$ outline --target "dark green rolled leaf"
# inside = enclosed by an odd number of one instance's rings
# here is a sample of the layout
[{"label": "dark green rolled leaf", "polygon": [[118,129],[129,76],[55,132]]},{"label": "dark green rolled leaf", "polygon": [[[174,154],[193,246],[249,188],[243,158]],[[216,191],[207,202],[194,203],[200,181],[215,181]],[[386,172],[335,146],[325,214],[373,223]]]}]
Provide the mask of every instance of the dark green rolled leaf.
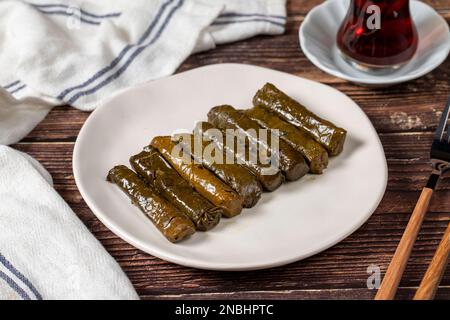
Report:
[{"label": "dark green rolled leaf", "polygon": [[[258,145],[258,148],[261,148],[266,151],[268,156],[277,156],[279,161],[279,167],[289,181],[297,180],[304,175],[310,170],[302,155],[283,140],[279,140],[278,148],[275,148],[270,144],[259,136],[259,132],[261,128],[258,123],[249,118],[243,113],[228,105],[223,105],[212,108],[208,114],[208,121],[215,126],[223,130],[230,129],[234,129],[245,135],[250,141]],[[271,136],[269,131],[267,136]]]},{"label": "dark green rolled leaf", "polygon": [[197,230],[205,231],[210,229],[217,225],[220,220],[223,210],[211,203],[194,190],[164,159],[160,153],[155,148],[148,146],[140,153],[130,158],[130,163],[134,170],[159,192],[166,199],[189,217],[193,221],[196,226]]},{"label": "dark green rolled leaf", "polygon": [[253,99],[254,106],[262,107],[274,112],[281,118],[307,133],[320,144],[324,146],[331,155],[336,155],[342,152],[347,132],[343,129],[338,127],[329,121],[323,119],[316,115],[298,102],[291,98],[273,85],[267,82],[264,87],[257,92]]},{"label": "dark green rolled leaf", "polygon": [[[226,159],[222,156],[220,151],[215,148],[211,148],[212,142],[204,140],[201,135],[183,135],[178,143],[182,145],[183,149],[193,157],[196,160],[209,170],[213,172],[216,176],[229,186],[240,195],[241,195],[244,201],[243,206],[247,208],[253,207],[257,203],[261,196],[262,192],[262,187],[255,176],[246,168],[236,163],[225,163]],[[215,152],[217,151],[218,153],[217,158]],[[210,154],[207,154],[210,149]],[[199,146],[195,147],[197,143]]]},{"label": "dark green rolled leaf", "polygon": [[153,138],[151,145],[156,148],[171,165],[194,189],[211,202],[224,210],[224,216],[228,217],[232,217],[241,213],[243,205],[243,200],[241,196],[236,193],[233,189],[219,180],[216,176],[201,165],[189,160],[178,154],[174,149],[177,145],[172,141],[170,136],[161,136]]},{"label": "dark green rolled leaf", "polygon": [[133,204],[140,208],[143,213],[150,219],[161,233],[171,242],[177,242],[191,235],[195,232],[195,226],[189,218],[161,197],[141,180],[132,170],[123,165],[119,165],[110,170],[107,177],[107,180],[119,186],[128,196],[131,200]]},{"label": "dark green rolled leaf", "polygon": [[257,178],[265,190],[270,191],[276,190],[283,182],[283,177],[280,170],[271,170],[267,173],[267,169],[269,169],[270,165],[264,165],[254,161],[250,161],[247,148],[244,149],[244,153],[241,153],[237,146],[236,140],[231,136],[231,140],[235,142],[234,146],[226,143],[227,138],[226,133],[210,124],[209,122],[198,122],[195,129],[196,134],[203,136],[206,140],[213,141],[222,152],[252,172]]},{"label": "dark green rolled leaf", "polygon": [[314,140],[307,134],[289,123],[284,121],[272,112],[270,112],[263,108],[259,107],[253,107],[255,108],[245,110],[246,115],[257,122],[263,127],[271,129],[277,129],[281,139],[285,141],[302,154],[308,162],[312,173],[322,173],[328,164],[328,154],[325,148],[320,145],[319,143]]}]

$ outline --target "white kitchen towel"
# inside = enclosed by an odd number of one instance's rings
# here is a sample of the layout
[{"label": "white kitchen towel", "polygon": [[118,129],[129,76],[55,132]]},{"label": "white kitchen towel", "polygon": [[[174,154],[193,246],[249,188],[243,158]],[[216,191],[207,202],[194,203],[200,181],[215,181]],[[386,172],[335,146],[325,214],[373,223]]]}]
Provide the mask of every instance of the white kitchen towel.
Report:
[{"label": "white kitchen towel", "polygon": [[51,177],[39,163],[27,155],[6,146],[0,146],[0,300],[13,299],[139,299],[130,282],[117,263],[105,250],[52,187]]},{"label": "white kitchen towel", "polygon": [[[0,144],[11,144],[25,135],[53,105],[69,104],[82,110],[93,110],[106,98],[128,87],[172,74],[191,53],[213,48],[217,45],[250,37],[259,34],[283,34],[286,17],[285,0],[135,0],[131,1],[117,0],[31,0],[27,1],[1,0],[0,5],[0,84],[5,90],[0,92],[0,101],[8,100],[6,91],[16,99],[39,98],[35,114],[29,104],[24,108],[15,103],[13,108],[0,102],[0,113],[7,112],[10,117],[0,117]],[[18,116],[11,114],[16,110],[23,113]],[[11,132],[16,126],[20,127],[19,132]],[[22,122],[25,108],[27,120]]]}]

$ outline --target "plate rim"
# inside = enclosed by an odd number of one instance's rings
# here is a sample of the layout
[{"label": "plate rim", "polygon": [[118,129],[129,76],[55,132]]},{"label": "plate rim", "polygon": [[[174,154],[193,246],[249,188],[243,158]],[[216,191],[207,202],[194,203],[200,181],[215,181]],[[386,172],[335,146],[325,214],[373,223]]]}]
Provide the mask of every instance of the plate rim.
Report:
[{"label": "plate rim", "polygon": [[[75,183],[83,199],[96,217],[112,232],[126,242],[144,252],[166,261],[186,267],[195,268],[204,270],[227,271],[245,271],[267,269],[289,264],[298,261],[305,259],[326,250],[340,242],[360,228],[373,214],[378,207],[386,192],[388,180],[388,169],[387,162],[383,146],[376,130],[367,115],[360,107],[360,106],[344,93],[332,87],[322,83],[277,70],[248,64],[232,63],[219,63],[215,64],[207,65],[192,69],[163,78],[128,88],[104,100],[89,116],[81,128],[76,140],[73,151],[72,162]],[[383,164],[383,180],[382,189],[373,205],[367,213],[358,220],[349,231],[343,233],[334,240],[310,252],[274,262],[258,263],[245,263],[242,265],[238,265],[234,262],[229,264],[221,262],[200,262],[195,259],[184,257],[180,258],[163,250],[159,250],[156,246],[151,249],[143,245],[128,232],[123,230],[108,219],[96,205],[95,202],[84,188],[83,184],[80,180],[80,171],[79,167],[80,159],[80,146],[86,134],[86,129],[89,125],[111,101],[127,94],[130,90],[134,90],[142,88],[152,83],[174,77],[178,77],[186,73],[195,72],[201,69],[220,67],[243,67],[267,70],[318,84],[343,95],[354,103],[361,115],[366,118],[370,125],[370,129],[377,138],[377,147],[384,159]]]},{"label": "plate rim", "polygon": [[447,43],[446,54],[443,54],[441,58],[434,61],[438,61],[431,64],[418,73],[414,74],[409,73],[398,77],[394,75],[392,79],[381,81],[374,76],[368,79],[364,79],[352,76],[342,71],[330,68],[323,64],[308,48],[305,42],[306,40],[304,26],[309,24],[314,14],[321,10],[325,10],[325,8],[332,5],[336,1],[341,1],[339,0],[331,0],[321,3],[310,10],[299,28],[298,35],[301,49],[310,62],[318,68],[328,74],[353,83],[365,85],[384,86],[394,85],[410,81],[415,80],[431,72],[440,66],[446,60],[450,53],[450,27],[442,16],[437,13],[435,9],[426,3],[416,0],[410,1],[419,6],[423,6],[432,11],[436,18],[438,18],[443,26],[446,26],[448,43]]}]

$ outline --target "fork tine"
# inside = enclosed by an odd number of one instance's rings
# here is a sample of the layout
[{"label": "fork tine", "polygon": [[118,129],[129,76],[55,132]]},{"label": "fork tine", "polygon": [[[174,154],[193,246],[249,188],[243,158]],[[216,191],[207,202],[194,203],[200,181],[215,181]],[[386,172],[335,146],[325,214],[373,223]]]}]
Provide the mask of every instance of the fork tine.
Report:
[{"label": "fork tine", "polygon": [[439,124],[435,133],[435,135],[434,139],[438,141],[442,141],[445,131],[447,122],[449,117],[450,111],[450,97],[449,99],[446,106],[444,111],[442,114]]}]

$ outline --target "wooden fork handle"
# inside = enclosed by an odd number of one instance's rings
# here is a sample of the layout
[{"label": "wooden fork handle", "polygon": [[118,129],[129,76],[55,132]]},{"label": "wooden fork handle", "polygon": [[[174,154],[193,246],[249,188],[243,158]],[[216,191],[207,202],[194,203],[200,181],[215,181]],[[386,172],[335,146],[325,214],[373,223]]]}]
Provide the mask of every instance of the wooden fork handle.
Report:
[{"label": "wooden fork handle", "polygon": [[422,192],[409,221],[394,255],[390,263],[380,287],[375,298],[377,300],[390,300],[394,298],[396,292],[403,273],[405,269],[415,241],[423,221],[424,217],[429,205],[433,192],[433,188],[425,187]]},{"label": "wooden fork handle", "polygon": [[450,251],[450,224],[449,224],[431,262],[414,297],[414,300],[430,300],[434,298],[436,292],[440,282],[448,264]]}]

